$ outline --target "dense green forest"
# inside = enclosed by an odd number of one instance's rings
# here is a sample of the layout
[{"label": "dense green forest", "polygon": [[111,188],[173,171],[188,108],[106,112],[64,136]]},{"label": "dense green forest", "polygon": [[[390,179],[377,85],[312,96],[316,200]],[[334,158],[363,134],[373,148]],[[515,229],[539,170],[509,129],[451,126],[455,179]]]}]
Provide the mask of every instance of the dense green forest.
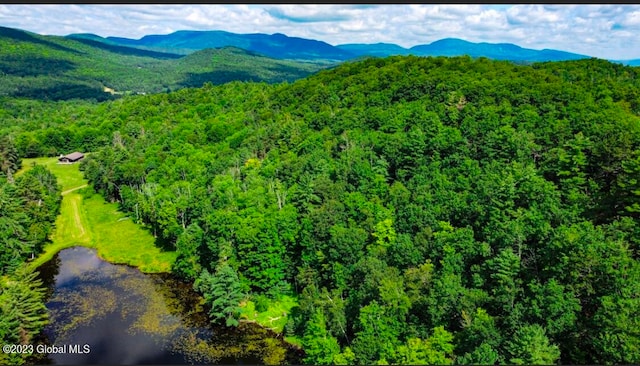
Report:
[{"label": "dense green forest", "polygon": [[640,363],[640,274],[639,251],[640,175],[640,70],[595,59],[527,65],[465,57],[449,58],[392,57],[347,63],[290,84],[232,83],[147,96],[132,96],[100,104],[3,99],[0,105],[1,133],[12,137],[18,156],[52,155],[77,150],[93,152],[80,167],[94,188],[155,234],[159,245],[179,252],[173,273],[193,283],[208,303],[212,322],[237,325],[240,303],[248,298],[267,303],[285,295],[296,296],[298,304],[289,315],[284,334],[301,338],[307,362],[317,364],[467,364]]},{"label": "dense green forest", "polygon": [[[47,321],[47,315],[44,303],[44,289],[36,273],[27,269],[23,264],[32,255],[39,252],[47,239],[59,210],[61,197],[55,176],[43,167],[38,166],[17,178],[12,177],[20,166],[20,160],[15,147],[10,139],[5,137],[0,140],[0,344],[32,344],[35,337]],[[1,352],[0,357],[0,364],[22,364],[29,354]]]}]

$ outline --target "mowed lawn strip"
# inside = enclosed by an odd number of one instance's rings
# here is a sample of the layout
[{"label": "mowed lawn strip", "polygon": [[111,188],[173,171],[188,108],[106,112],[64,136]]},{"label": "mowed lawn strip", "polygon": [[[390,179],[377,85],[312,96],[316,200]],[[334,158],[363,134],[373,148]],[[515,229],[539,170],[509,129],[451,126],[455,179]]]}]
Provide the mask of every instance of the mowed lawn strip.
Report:
[{"label": "mowed lawn strip", "polygon": [[35,269],[49,260],[58,252],[66,248],[77,246],[94,247],[86,224],[86,220],[82,206],[83,197],[78,193],[64,195],[61,204],[60,213],[56,219],[55,228],[50,237],[51,241],[44,246],[43,251],[36,259],[30,262],[30,266]]},{"label": "mowed lawn strip", "polygon": [[56,175],[63,192],[60,215],[56,218],[56,226],[51,236],[51,242],[45,245],[43,253],[30,263],[31,268],[36,268],[52,258],[60,250],[75,246],[95,248],[100,257],[112,263],[125,264],[137,267],[143,272],[152,273],[169,272],[176,257],[176,252],[163,251],[155,245],[155,238],[148,232],[131,221],[125,213],[119,211],[116,203],[107,203],[99,194],[86,194],[92,189],[83,178],[77,164],[57,164],[57,158],[23,159],[23,169],[15,175],[18,176],[32,168],[34,163],[45,166]]}]

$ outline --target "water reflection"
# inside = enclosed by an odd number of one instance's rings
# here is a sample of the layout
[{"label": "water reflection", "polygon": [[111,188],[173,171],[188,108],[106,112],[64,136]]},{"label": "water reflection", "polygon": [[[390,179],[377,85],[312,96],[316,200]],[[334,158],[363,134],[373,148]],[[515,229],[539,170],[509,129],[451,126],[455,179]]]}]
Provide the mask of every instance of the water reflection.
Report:
[{"label": "water reflection", "polygon": [[37,363],[76,364],[174,364],[197,363],[262,363],[279,364],[300,362],[297,353],[264,329],[246,323],[237,329],[210,328],[201,304],[201,298],[186,285],[166,275],[146,275],[133,268],[108,263],[99,259],[91,249],[79,247],[62,250],[56,258],[41,268],[42,280],[51,286],[51,295],[47,304],[50,315],[50,324],[44,329],[42,342],[58,346],[67,345],[89,345],[90,353],[69,353],[49,354],[47,359],[38,360]]}]

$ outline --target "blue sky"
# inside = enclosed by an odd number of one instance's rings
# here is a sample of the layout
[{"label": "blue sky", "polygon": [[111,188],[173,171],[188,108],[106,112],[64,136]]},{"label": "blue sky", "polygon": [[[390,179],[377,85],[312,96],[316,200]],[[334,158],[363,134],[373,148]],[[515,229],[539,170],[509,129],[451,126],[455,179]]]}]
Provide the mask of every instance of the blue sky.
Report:
[{"label": "blue sky", "polygon": [[0,5],[0,25],[50,35],[65,35],[73,33],[93,33],[102,36],[137,38],[150,34],[166,34],[179,30],[223,30],[238,33],[283,33],[287,35],[321,40],[334,45],[348,43],[395,43],[405,47],[428,43],[451,36],[474,42],[503,42],[514,43],[527,48],[542,49],[547,48],[563,50],[608,59],[640,59],[640,5],[381,5],[261,5]]}]

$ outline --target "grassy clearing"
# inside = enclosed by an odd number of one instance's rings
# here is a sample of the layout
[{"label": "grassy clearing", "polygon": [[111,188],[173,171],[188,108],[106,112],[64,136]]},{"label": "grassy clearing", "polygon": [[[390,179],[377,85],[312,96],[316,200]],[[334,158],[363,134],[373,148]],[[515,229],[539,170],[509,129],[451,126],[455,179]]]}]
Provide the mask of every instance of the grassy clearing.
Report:
[{"label": "grassy clearing", "polygon": [[58,164],[57,158],[44,158],[22,159],[22,169],[16,173],[16,177],[31,169],[35,165],[43,165],[53,173],[57,178],[58,182],[61,186],[63,191],[65,191],[79,187],[87,184],[87,182],[78,168],[78,164]]},{"label": "grassy clearing", "polygon": [[147,273],[170,272],[171,264],[176,260],[177,252],[171,252],[163,251],[155,245],[155,239],[151,234],[134,223],[125,214],[118,210],[117,204],[105,202],[101,195],[95,194],[84,200],[84,209],[87,215],[87,221],[93,235],[93,241],[100,256],[109,262],[132,265]]},{"label": "grassy clearing", "polygon": [[75,246],[81,246],[95,248],[100,257],[112,263],[125,264],[137,267],[144,272],[150,273],[169,272],[172,264],[175,260],[176,252],[166,252],[155,246],[155,239],[150,233],[129,220],[126,215],[118,210],[117,203],[107,203],[99,194],[92,194],[85,198],[82,194],[92,188],[82,188],[88,184],[83,178],[77,164],[67,165],[57,164],[57,158],[23,159],[23,168],[17,176],[32,168],[33,163],[44,165],[54,173],[62,187],[63,195],[60,214],[56,220],[54,231],[51,236],[51,242],[45,246],[42,254],[29,264],[32,268],[36,268],[52,258],[58,251]]},{"label": "grassy clearing", "polygon": [[257,312],[253,301],[249,300],[241,304],[242,310],[240,318],[246,321],[258,323],[260,325],[277,333],[282,333],[288,321],[288,315],[293,307],[299,306],[297,300],[295,297],[284,295],[277,300],[271,300],[266,311],[262,312]]}]

